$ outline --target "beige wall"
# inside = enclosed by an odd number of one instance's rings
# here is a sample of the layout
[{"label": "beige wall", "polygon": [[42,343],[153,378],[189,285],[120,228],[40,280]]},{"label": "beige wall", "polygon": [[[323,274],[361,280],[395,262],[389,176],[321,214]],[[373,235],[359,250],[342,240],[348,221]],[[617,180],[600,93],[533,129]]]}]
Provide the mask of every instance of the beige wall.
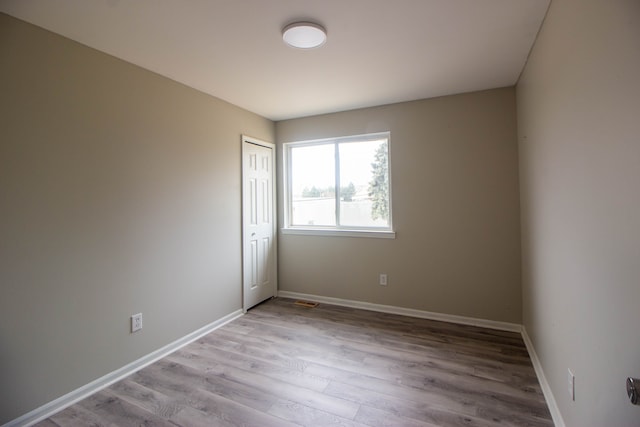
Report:
[{"label": "beige wall", "polygon": [[[4,15],[0,14],[0,285],[0,425],[128,363],[240,308],[241,294],[240,136],[244,133],[273,142],[274,123],[236,107],[119,60]],[[129,334],[129,316],[137,311],[144,313],[144,331],[133,335]]]},{"label": "beige wall", "polygon": [[[521,323],[521,311],[519,216],[517,154],[515,110],[515,93],[513,88],[494,90],[285,121],[276,123],[277,144],[292,141],[384,131],[391,131],[391,157],[394,226],[398,237],[394,240],[366,238],[279,235],[279,282],[281,290],[306,293],[493,320]],[[389,284],[386,288],[378,285],[378,273],[388,273]]]},{"label": "beige wall", "polygon": [[[637,426],[640,419],[640,407],[629,404],[625,391],[625,377],[640,376],[640,126],[640,3],[636,0],[553,0],[544,25],[517,89],[520,157],[523,253],[524,324],[531,337],[566,424],[570,426]],[[571,403],[567,389],[567,368],[576,374],[576,401]]]}]

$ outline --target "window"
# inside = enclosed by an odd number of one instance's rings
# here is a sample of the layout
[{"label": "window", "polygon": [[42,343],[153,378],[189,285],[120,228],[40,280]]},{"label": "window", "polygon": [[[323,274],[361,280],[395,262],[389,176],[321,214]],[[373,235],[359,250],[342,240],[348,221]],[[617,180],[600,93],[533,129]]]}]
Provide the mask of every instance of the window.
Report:
[{"label": "window", "polygon": [[365,235],[379,237],[395,237],[392,231],[389,156],[389,132],[319,140],[288,143],[284,144],[285,224],[284,233],[296,234]]}]

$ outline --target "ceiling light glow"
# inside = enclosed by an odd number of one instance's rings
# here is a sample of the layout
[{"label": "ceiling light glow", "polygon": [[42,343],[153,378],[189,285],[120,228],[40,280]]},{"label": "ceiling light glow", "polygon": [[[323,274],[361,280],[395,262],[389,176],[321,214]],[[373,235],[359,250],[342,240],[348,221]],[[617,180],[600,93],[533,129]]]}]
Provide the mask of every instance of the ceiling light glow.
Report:
[{"label": "ceiling light glow", "polygon": [[283,30],[283,41],[290,46],[301,49],[310,49],[322,46],[326,41],[327,37],[326,30],[321,26],[317,24],[309,22],[297,22],[286,26]]}]

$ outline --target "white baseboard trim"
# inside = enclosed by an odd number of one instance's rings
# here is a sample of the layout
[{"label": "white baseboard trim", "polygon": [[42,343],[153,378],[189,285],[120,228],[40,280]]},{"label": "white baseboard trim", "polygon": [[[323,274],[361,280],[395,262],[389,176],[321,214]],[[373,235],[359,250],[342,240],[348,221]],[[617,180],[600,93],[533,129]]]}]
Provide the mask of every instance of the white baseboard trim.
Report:
[{"label": "white baseboard trim", "polygon": [[475,318],[420,310],[366,302],[329,297],[286,291],[278,291],[278,297],[307,300],[335,305],[380,312],[447,322],[466,325],[477,326],[491,329],[515,332],[520,333],[522,328],[519,324],[489,320]]},{"label": "white baseboard trim", "polygon": [[522,327],[521,335],[525,344],[541,387],[548,407],[550,411],[555,427],[565,427],[565,424],[554,396],[543,370],[541,363],[538,357],[532,342],[524,326]]},{"label": "white baseboard trim", "polygon": [[30,426],[49,417],[54,414],[100,390],[149,365],[220,327],[242,316],[243,310],[237,310],[171,343],[89,383],[21,416],[3,425],[2,427],[21,427]]}]

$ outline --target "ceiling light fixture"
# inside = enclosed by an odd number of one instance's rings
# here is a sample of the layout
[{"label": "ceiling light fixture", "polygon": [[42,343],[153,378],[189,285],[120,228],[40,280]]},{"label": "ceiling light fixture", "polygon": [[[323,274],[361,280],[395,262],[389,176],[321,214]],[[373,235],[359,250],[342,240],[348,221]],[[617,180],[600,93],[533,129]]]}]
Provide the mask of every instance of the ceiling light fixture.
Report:
[{"label": "ceiling light fixture", "polygon": [[327,38],[326,30],[321,26],[317,24],[309,22],[298,22],[287,25],[282,32],[284,42],[290,46],[302,49],[310,49],[322,46],[326,42]]}]

